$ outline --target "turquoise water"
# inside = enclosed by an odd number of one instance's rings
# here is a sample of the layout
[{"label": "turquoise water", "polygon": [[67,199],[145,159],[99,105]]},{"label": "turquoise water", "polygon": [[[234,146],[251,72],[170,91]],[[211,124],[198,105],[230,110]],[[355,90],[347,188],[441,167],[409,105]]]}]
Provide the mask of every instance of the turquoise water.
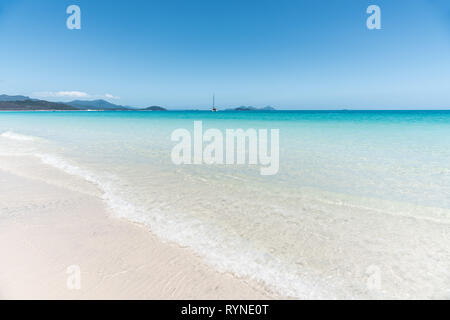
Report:
[{"label": "turquoise water", "polygon": [[[161,238],[191,247],[216,268],[260,281],[277,292],[297,297],[407,297],[414,296],[441,297],[447,295],[450,281],[449,237],[450,207],[450,111],[334,111],[224,112],[215,113],[198,111],[172,112],[1,112],[0,117],[0,154],[26,153],[35,155],[45,163],[84,177],[101,188],[106,193],[104,198],[119,216],[143,223]],[[173,145],[169,135],[177,128],[193,130],[193,120],[202,120],[204,129],[280,129],[280,170],[275,176],[261,176],[258,165],[173,165],[170,155]],[[385,269],[385,287],[377,291],[366,287],[366,269],[372,265]],[[431,275],[423,280],[424,271]]]}]

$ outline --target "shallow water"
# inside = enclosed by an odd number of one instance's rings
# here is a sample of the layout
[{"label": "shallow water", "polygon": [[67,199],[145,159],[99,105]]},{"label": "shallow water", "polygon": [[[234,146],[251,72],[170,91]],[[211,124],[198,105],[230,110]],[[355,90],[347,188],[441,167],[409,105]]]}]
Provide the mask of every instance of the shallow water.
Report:
[{"label": "shallow water", "polygon": [[[1,112],[0,117],[0,154],[33,154],[43,162],[84,178],[100,187],[104,192],[103,197],[118,216],[146,224],[159,237],[190,247],[218,269],[260,281],[277,293],[303,298],[450,298],[450,123],[450,112],[442,111],[363,112],[288,111],[276,112]],[[202,120],[204,128],[233,129],[280,129],[280,170],[276,176],[260,176],[259,166],[235,165],[173,165],[170,155],[173,145],[169,135],[177,128],[193,130],[193,120]]]}]

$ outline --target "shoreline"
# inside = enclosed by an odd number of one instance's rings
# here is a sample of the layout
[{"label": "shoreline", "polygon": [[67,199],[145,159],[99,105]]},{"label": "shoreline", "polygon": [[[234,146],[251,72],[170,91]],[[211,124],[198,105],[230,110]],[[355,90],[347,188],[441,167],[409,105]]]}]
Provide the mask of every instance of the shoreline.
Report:
[{"label": "shoreline", "polygon": [[[4,164],[11,160],[6,156],[0,156],[0,256],[5,257],[0,265],[0,299],[272,299],[276,297],[259,284],[251,280],[238,278],[228,273],[221,273],[215,270],[189,249],[175,244],[160,241],[144,226],[115,217],[101,198],[85,190],[74,177],[53,168],[45,168],[43,164],[32,164],[33,170],[45,170],[54,174],[51,182],[10,169]],[[73,266],[80,268],[81,289],[72,291],[67,286]],[[77,188],[68,188],[55,182],[62,179]]]},{"label": "shoreline", "polygon": [[[169,174],[165,167],[146,165],[130,167],[139,151],[139,144],[123,149],[124,138],[106,136],[106,141],[118,143],[117,149],[110,144],[99,144],[115,152],[109,155],[120,158],[105,163],[104,154],[82,155],[92,148],[70,132],[65,132],[70,143],[78,142],[80,149],[61,149],[68,145],[46,136],[27,135],[29,131],[9,128],[0,135],[0,256],[5,263],[0,266],[0,298],[10,299],[16,297],[52,299],[275,299],[288,297],[299,299],[449,299],[448,269],[450,258],[448,251],[450,212],[444,205],[448,199],[440,198],[443,207],[423,206],[414,202],[395,202],[375,197],[365,198],[355,193],[341,194],[306,188],[289,190],[288,183],[277,185],[244,184],[234,175],[209,180],[209,171],[202,171],[190,181],[189,176],[197,171]],[[69,266],[80,266],[83,292],[68,290],[66,286]],[[121,158],[122,150],[131,150],[133,159]],[[424,183],[412,186],[424,192],[430,190]],[[221,190],[221,196],[208,197],[210,190]],[[442,176],[449,172],[433,165],[434,170]],[[336,177],[328,170],[326,181],[332,182]],[[398,175],[389,176],[390,181],[403,182]]]}]

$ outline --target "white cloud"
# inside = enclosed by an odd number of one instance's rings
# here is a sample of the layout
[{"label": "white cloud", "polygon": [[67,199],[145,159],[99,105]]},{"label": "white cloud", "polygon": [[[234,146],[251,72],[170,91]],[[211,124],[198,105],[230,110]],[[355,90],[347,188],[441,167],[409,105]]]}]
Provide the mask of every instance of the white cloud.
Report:
[{"label": "white cloud", "polygon": [[44,92],[38,92],[34,93],[34,96],[36,96],[40,98],[50,98],[73,99],[105,99],[116,100],[121,98],[117,96],[115,96],[109,93],[103,94],[96,94],[92,95],[85,92],[77,91],[61,91],[53,92],[48,91]]},{"label": "white cloud", "polygon": [[120,99],[120,97],[114,96],[111,94],[107,93],[106,95],[105,93],[105,98],[112,99]]},{"label": "white cloud", "polygon": [[72,91],[61,91],[56,93],[58,95],[56,96],[67,97],[73,97],[82,98],[89,97],[89,94],[85,93],[86,92]]},{"label": "white cloud", "polygon": [[37,96],[44,97],[52,97],[71,98],[88,98],[91,96],[90,95],[84,92],[76,91],[60,91],[56,92],[40,92],[36,93]]}]

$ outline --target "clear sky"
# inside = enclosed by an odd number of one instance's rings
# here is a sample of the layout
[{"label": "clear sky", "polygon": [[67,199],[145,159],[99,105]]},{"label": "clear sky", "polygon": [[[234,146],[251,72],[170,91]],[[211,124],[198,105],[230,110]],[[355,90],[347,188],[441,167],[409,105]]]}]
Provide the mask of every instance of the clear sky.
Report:
[{"label": "clear sky", "polygon": [[[39,0],[0,0],[0,94],[21,94],[54,101],[105,98],[113,103],[136,106],[162,105],[171,108],[207,108],[215,91],[218,106],[227,107],[244,105],[263,106],[270,105],[285,109],[423,109],[450,108],[450,1],[446,0],[225,0]],[[81,30],[69,30],[66,26],[66,8],[73,3],[81,7]],[[367,30],[367,6],[375,4],[381,8],[382,30]]]}]

